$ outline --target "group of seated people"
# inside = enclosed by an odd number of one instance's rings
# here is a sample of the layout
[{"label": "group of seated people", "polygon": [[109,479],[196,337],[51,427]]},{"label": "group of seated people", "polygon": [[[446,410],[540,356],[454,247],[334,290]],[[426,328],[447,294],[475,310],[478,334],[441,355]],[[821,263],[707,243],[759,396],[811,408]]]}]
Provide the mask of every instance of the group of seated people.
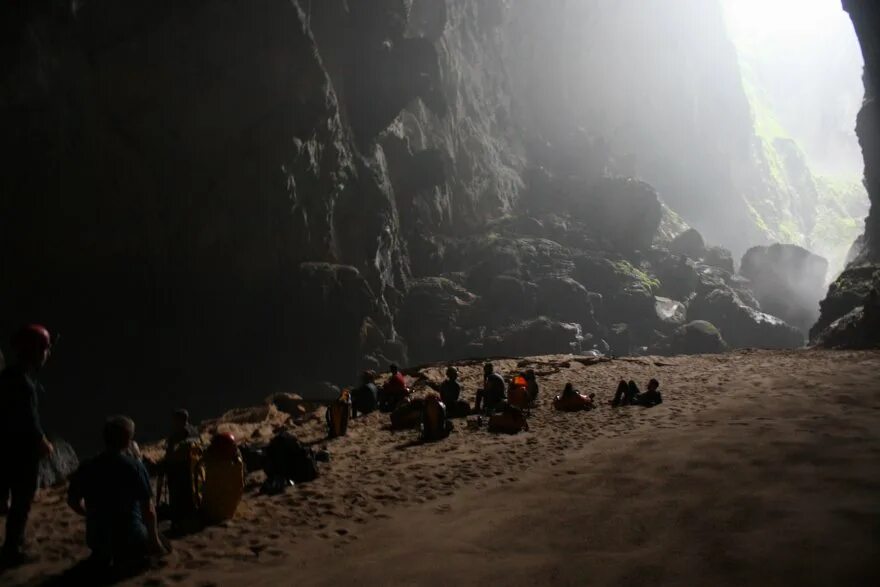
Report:
[{"label": "group of seated people", "polygon": [[[534,405],[538,397],[539,387],[534,370],[530,369],[517,373],[506,383],[504,377],[497,373],[492,363],[485,363],[484,368],[483,385],[476,393],[475,405],[472,410],[462,396],[462,386],[459,380],[459,370],[451,365],[445,370],[446,379],[435,388],[451,416],[464,416],[472,413],[487,414],[494,412],[506,401],[521,408],[527,408]],[[412,393],[397,365],[393,364],[389,367],[390,376],[381,388],[376,385],[377,374],[373,371],[364,371],[361,376],[361,385],[351,392],[352,413],[354,417],[371,413],[377,409],[386,413],[392,411]]]},{"label": "group of seated people", "polygon": [[[533,407],[538,399],[539,387],[535,371],[530,369],[515,374],[507,380],[496,371],[493,363],[485,363],[483,371],[483,386],[477,390],[473,410],[462,398],[462,386],[459,380],[459,370],[451,365],[446,370],[446,379],[437,386],[433,384],[451,417],[473,414],[491,414],[504,405],[511,405],[523,409]],[[390,413],[413,392],[407,385],[406,379],[397,366],[392,363],[389,378],[380,389],[376,384],[377,374],[372,371],[365,371],[362,375],[361,386],[352,392],[352,409],[354,418],[378,410]],[[662,403],[658,380],[650,379],[646,392],[641,392],[634,381],[621,380],[610,404],[614,407],[629,405],[639,405],[649,407]],[[593,409],[595,405],[595,394],[582,395],[571,383],[567,383],[562,392],[553,403],[559,409]]]}]

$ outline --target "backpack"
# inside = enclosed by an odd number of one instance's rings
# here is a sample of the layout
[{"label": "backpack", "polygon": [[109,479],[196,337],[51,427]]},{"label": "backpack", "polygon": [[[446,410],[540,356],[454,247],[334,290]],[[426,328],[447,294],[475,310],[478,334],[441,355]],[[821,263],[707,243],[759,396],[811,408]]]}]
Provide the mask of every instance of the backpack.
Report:
[{"label": "backpack", "polygon": [[167,505],[166,510],[172,522],[178,522],[196,515],[201,505],[204,480],[204,468],[202,463],[203,449],[201,443],[198,439],[191,438],[178,442],[167,452],[163,465],[167,490]]},{"label": "backpack", "polygon": [[500,412],[492,415],[489,419],[488,424],[488,431],[494,433],[515,434],[521,431],[528,431],[529,427],[525,416],[522,410],[509,404],[505,404]]},{"label": "backpack", "polygon": [[318,470],[316,460],[313,451],[308,447],[304,445],[294,436],[287,432],[281,432],[271,439],[264,452],[264,469],[268,480],[279,479],[296,483],[302,483],[314,480],[318,477]]},{"label": "backpack", "polygon": [[509,404],[521,409],[528,409],[531,403],[529,395],[525,384],[516,384],[508,390],[508,400]]},{"label": "backpack", "polygon": [[346,435],[351,414],[351,402],[350,395],[348,390],[343,390],[339,398],[327,407],[326,415],[326,419],[328,430],[328,438],[336,438]]},{"label": "backpack", "polygon": [[422,417],[424,406],[424,399],[418,399],[412,400],[406,397],[393,411],[390,416],[392,429],[396,430],[413,429],[418,428],[422,421]]},{"label": "backpack", "polygon": [[450,433],[452,429],[452,423],[448,421],[445,405],[437,398],[433,398],[425,401],[421,431],[421,437],[423,441],[436,441],[447,437]]}]

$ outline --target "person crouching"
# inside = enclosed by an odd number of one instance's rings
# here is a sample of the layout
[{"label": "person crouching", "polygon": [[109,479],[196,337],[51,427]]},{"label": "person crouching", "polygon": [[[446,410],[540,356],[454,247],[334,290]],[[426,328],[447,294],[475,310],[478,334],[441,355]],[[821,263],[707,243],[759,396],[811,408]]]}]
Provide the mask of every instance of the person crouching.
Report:
[{"label": "person crouching", "polygon": [[124,416],[113,416],[106,421],[104,428],[105,452],[82,464],[71,479],[68,491],[68,505],[77,513],[86,518],[86,542],[92,553],[90,560],[95,571],[111,571],[124,572],[143,566],[149,553],[163,553],[163,546],[158,533],[156,512],[148,473],[143,464],[128,454],[134,435],[135,426],[132,420]]}]

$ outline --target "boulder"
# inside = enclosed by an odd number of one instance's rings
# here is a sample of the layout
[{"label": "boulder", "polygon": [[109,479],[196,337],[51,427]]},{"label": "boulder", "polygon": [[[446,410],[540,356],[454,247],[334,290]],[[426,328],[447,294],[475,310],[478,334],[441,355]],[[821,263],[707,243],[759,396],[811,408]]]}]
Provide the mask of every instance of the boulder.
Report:
[{"label": "boulder", "polygon": [[819,302],[825,294],[825,282],[828,265],[827,260],[799,246],[775,244],[768,247],[754,247],[748,250],[742,260],[740,273],[751,281],[755,295],[764,311],[783,319],[806,333],[819,317]]},{"label": "boulder", "polygon": [[688,257],[692,259],[700,259],[706,254],[706,246],[703,237],[696,229],[691,228],[676,236],[669,244],[669,249],[672,253]]},{"label": "boulder", "polygon": [[496,331],[470,344],[467,349],[469,356],[532,356],[548,354],[580,353],[583,338],[581,328],[578,324],[557,322],[545,317],[535,319],[517,323]]},{"label": "boulder", "polygon": [[447,254],[447,261],[457,268],[462,267],[466,269],[467,276],[466,287],[480,296],[485,292],[496,276],[504,275],[531,282],[548,277],[570,276],[574,267],[571,250],[552,240],[542,238],[502,236],[494,233],[488,235],[466,240]]},{"label": "boulder", "polygon": [[731,274],[735,272],[734,260],[731,251],[719,246],[707,247],[702,261],[707,265],[719,268]]},{"label": "boulder", "polygon": [[804,345],[804,337],[802,333],[779,318],[748,307],[731,288],[724,286],[699,296],[690,303],[688,310],[688,321],[701,320],[710,322],[719,329],[725,341],[733,348],[755,347],[760,348],[797,348]]},{"label": "boulder", "polygon": [[646,323],[653,323],[655,317],[653,291],[660,287],[660,283],[642,270],[635,267],[629,262],[624,260],[613,260],[593,254],[586,254],[574,258],[574,279],[591,291],[601,293],[603,300],[602,319],[607,322]]},{"label": "boulder", "polygon": [[274,405],[280,411],[290,415],[295,418],[304,415],[308,410],[305,402],[301,396],[291,393],[278,393],[269,397],[267,403]]},{"label": "boulder", "polygon": [[629,178],[603,178],[593,185],[583,200],[574,206],[573,212],[618,249],[626,251],[649,249],[657,233],[663,214],[662,206],[656,190],[647,183]]},{"label": "boulder", "polygon": [[655,309],[661,329],[668,330],[673,330],[685,324],[687,315],[687,309],[685,305],[678,301],[663,297],[655,297]]},{"label": "boulder", "polygon": [[880,347],[880,290],[874,289],[866,299],[864,305],[857,307],[842,317],[838,318],[814,337],[814,343],[818,346],[829,348],[875,348]]},{"label": "boulder", "polygon": [[652,265],[660,284],[658,294],[675,299],[686,300],[691,294],[695,292],[700,281],[695,262],[685,256],[666,253],[662,251],[655,251],[651,259]]},{"label": "boulder", "polygon": [[701,320],[696,320],[679,327],[673,334],[670,340],[666,342],[666,351],[670,354],[709,354],[725,352],[728,347],[720,332],[712,323]]},{"label": "boulder", "polygon": [[[73,472],[75,472],[79,465],[79,461],[76,453],[70,444],[60,439],[53,440],[54,452],[47,458],[42,459],[39,466],[39,486],[44,488],[57,486],[63,484]],[[1,497],[5,499],[6,495]]]},{"label": "boulder", "polygon": [[451,280],[441,277],[427,277],[414,280],[410,282],[402,305],[398,313],[396,322],[399,332],[407,342],[410,361],[416,363],[431,361],[448,355],[450,350],[447,346],[459,344],[464,341],[454,341],[461,331],[460,323],[466,321],[477,300],[477,296]]},{"label": "boulder", "polygon": [[830,286],[826,297],[820,302],[821,316],[810,332],[811,340],[818,342],[822,334],[832,323],[863,306],[871,293],[880,286],[880,266],[876,265],[849,266]]},{"label": "boulder", "polygon": [[536,306],[537,286],[533,283],[508,275],[500,275],[490,279],[475,309],[475,319],[479,324],[491,327],[500,326],[508,323],[512,320],[533,318],[537,315]]},{"label": "boulder", "polygon": [[570,277],[550,277],[537,282],[536,292],[537,296],[536,305],[537,314],[565,322],[579,323],[585,332],[596,332],[597,324],[594,316],[591,296],[585,287]]}]

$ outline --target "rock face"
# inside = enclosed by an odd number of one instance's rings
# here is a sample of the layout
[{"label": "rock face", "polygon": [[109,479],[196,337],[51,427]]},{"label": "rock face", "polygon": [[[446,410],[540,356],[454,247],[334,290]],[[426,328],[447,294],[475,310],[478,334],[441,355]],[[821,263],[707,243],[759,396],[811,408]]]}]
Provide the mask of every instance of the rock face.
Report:
[{"label": "rock face", "polygon": [[779,317],[807,333],[819,316],[818,302],[823,294],[828,266],[827,260],[795,245],[775,244],[769,247],[754,247],[748,250],[741,262],[741,274],[751,281],[755,296],[764,311]]},{"label": "rock face", "polygon": [[[865,231],[849,265],[830,287],[827,296],[821,303],[821,316],[811,331],[811,340],[816,343],[838,346],[868,346],[880,344],[880,334],[865,308],[870,307],[869,296],[880,287],[880,100],[880,5],[870,0],[843,0],[843,7],[850,14],[860,43],[865,64],[863,78],[865,86],[865,96],[857,119],[856,130],[865,160],[864,182],[871,202],[869,214],[865,222]],[[846,316],[844,328],[839,321]]]},{"label": "rock face", "polygon": [[708,354],[724,352],[729,348],[718,329],[708,321],[696,320],[680,327],[675,331],[665,350],[670,354]]},{"label": "rock face", "polygon": [[[675,256],[651,245],[685,225],[669,207],[682,209],[718,243],[752,237],[722,230],[738,221],[753,225],[729,169],[751,166],[747,143],[751,123],[734,56],[724,36],[718,2],[649,0],[617,8],[597,3],[548,3],[544,0],[277,0],[178,2],[91,0],[84,2],[7,2],[0,7],[0,146],[7,155],[1,181],[0,249],[11,252],[0,266],[0,331],[8,333],[23,322],[41,321],[66,335],[45,377],[48,389],[89,389],[95,410],[137,413],[141,430],[161,429],[170,410],[185,402],[197,419],[276,391],[305,393],[310,382],[350,382],[360,368],[454,357],[473,352],[524,355],[598,347],[649,348],[664,327],[654,299],[658,293],[681,305],[731,280],[732,263]],[[45,407],[60,413],[82,408],[75,393],[59,393]],[[641,48],[648,46],[667,67],[645,68]],[[585,50],[585,37],[621,51]],[[680,18],[690,10],[702,19]]]},{"label": "rock face", "polygon": [[742,301],[738,294],[728,287],[721,287],[698,297],[688,307],[688,319],[706,321],[716,326],[720,331],[725,341],[734,348],[752,347],[765,348],[796,348],[804,345],[805,335],[779,318],[751,308]]}]

